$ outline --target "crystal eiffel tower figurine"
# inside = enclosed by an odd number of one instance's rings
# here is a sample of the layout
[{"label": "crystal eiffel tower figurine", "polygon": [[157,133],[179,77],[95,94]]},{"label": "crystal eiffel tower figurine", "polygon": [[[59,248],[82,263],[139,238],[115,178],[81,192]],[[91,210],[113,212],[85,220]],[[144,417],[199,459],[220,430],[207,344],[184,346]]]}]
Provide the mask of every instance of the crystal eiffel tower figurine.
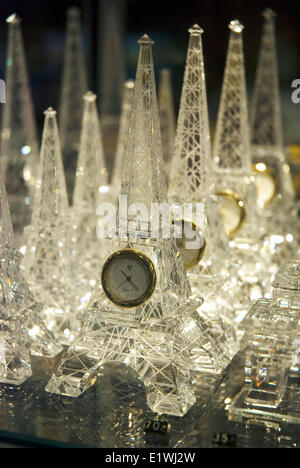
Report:
[{"label": "crystal eiffel tower figurine", "polygon": [[38,147],[36,127],[25,58],[20,19],[16,14],[12,14],[7,20],[8,26],[8,38],[6,64],[6,103],[3,109],[1,135],[1,153],[2,169],[5,176],[6,186],[11,212],[14,229],[17,236],[22,234],[24,226],[30,222],[31,208],[38,164]]},{"label": "crystal eiffel tower figurine", "polygon": [[225,229],[230,241],[229,243],[232,260],[236,265],[237,278],[233,277],[234,285],[240,284],[241,290],[234,288],[229,288],[233,292],[239,291],[233,302],[239,321],[249,309],[249,301],[263,297],[268,287],[271,273],[269,270],[268,257],[262,258],[263,246],[262,238],[265,232],[260,212],[256,202],[256,188],[251,173],[250,139],[249,134],[246,87],[244,66],[242,32],[243,26],[238,20],[234,20],[229,23],[230,36],[219,109],[216,128],[213,152],[213,173],[216,193],[222,197],[223,203],[221,212],[223,216]]},{"label": "crystal eiffel tower figurine", "polygon": [[253,163],[265,163],[268,167],[269,171],[274,173],[274,178],[279,178],[278,183],[278,187],[274,187],[274,193],[265,199],[265,203],[271,202],[276,196],[277,200],[281,197],[287,198],[285,201],[285,208],[288,200],[293,201],[294,197],[294,190],[292,184],[289,168],[286,162],[283,145],[279,84],[276,51],[274,18],[276,14],[269,8],[263,11],[265,21],[256,75],[255,86],[252,100],[250,125],[251,131],[251,147]]},{"label": "crystal eiffel tower figurine", "polygon": [[45,120],[42,140],[40,173],[37,185],[32,217],[32,224],[26,227],[25,231],[26,243],[26,248],[23,265],[28,283],[35,298],[43,303],[43,317],[48,329],[53,332],[58,343],[69,344],[77,333],[78,323],[74,316],[74,305],[78,300],[76,287],[71,288],[69,265],[70,257],[68,240],[69,209],[56,118],[56,111],[49,107],[45,112]]},{"label": "crystal eiffel tower figurine", "polygon": [[170,69],[162,69],[160,72],[160,77],[158,99],[159,112],[161,128],[161,133],[163,152],[166,168],[166,173],[169,174],[170,165],[173,154],[173,150],[176,124],[172,90],[170,73]]},{"label": "crystal eiffel tower figurine", "polygon": [[[234,316],[227,301],[226,279],[230,274],[228,258],[229,253],[228,244],[220,214],[220,204],[217,197],[212,193],[211,160],[211,151],[209,125],[202,45],[202,36],[203,30],[196,24],[189,29],[190,37],[182,90],[169,185],[169,199],[173,204],[175,212],[175,223],[181,222],[184,229],[184,223],[194,223],[194,234],[198,234],[199,247],[192,248],[192,238],[188,239],[192,232],[188,233],[186,240],[183,244],[182,239],[178,239],[178,246],[181,250],[193,292],[204,297],[204,304],[200,307],[199,312],[209,317],[221,334],[225,334],[229,340],[233,353],[237,351],[237,344],[234,329]],[[181,214],[177,219],[176,210],[176,204],[182,205],[189,203],[193,205],[192,209],[193,215],[187,219],[179,218],[187,215]],[[196,210],[201,207],[201,218],[196,222]],[[190,243],[190,247],[185,248]]]},{"label": "crystal eiffel tower figurine", "polygon": [[213,153],[213,167],[216,179],[215,185],[222,196],[235,194],[237,199],[241,199],[240,207],[250,198],[247,208],[247,219],[243,218],[241,210],[238,226],[228,225],[229,221],[225,219],[225,229],[232,236],[246,225],[243,219],[247,221],[247,230],[251,229],[253,214],[250,207],[255,205],[255,195],[254,186],[250,179],[251,171],[250,144],[249,135],[247,101],[243,51],[242,31],[244,27],[238,20],[234,20],[229,23],[230,35],[226,63],[215,134]]},{"label": "crystal eiffel tower figurine", "polygon": [[20,255],[14,246],[13,233],[4,183],[1,174],[0,179],[1,227],[1,297],[0,320],[0,347],[1,351],[0,368],[0,382],[6,383],[10,383],[18,385],[22,383],[32,374],[31,367],[28,340],[26,333],[26,316],[28,312],[24,307],[22,291],[22,287],[19,283],[18,272],[18,267]]},{"label": "crystal eiffel tower figurine", "polygon": [[20,267],[22,255],[16,248],[5,186],[0,171],[0,210],[1,214],[0,223],[1,227],[0,232],[1,267],[0,277],[1,289],[0,322],[0,347],[1,351],[0,368],[0,382],[19,385],[32,375],[30,355],[53,357],[62,350],[55,342],[52,332],[46,328],[39,316],[43,305],[35,301],[22,275]]},{"label": "crystal eiffel tower figurine", "polygon": [[134,80],[127,80],[124,84],[123,96],[122,103],[122,108],[120,120],[119,130],[118,141],[115,159],[114,164],[114,169],[111,186],[114,191],[116,197],[118,197],[120,193],[121,185],[121,177],[124,160],[125,152],[131,112],[134,86]]},{"label": "crystal eiffel tower figurine", "polygon": [[[76,282],[82,286],[84,290],[84,295],[88,293],[91,289],[91,282],[94,282],[99,270],[102,261],[103,247],[101,240],[97,237],[96,230],[97,220],[96,213],[98,204],[107,200],[107,194],[109,189],[107,179],[107,172],[105,164],[100,125],[96,104],[96,95],[89,91],[84,96],[84,109],[79,152],[77,168],[75,178],[75,184],[72,211],[72,252]],[[77,268],[80,263],[81,267]]]},{"label": "crystal eiffel tower figurine", "polygon": [[283,258],[290,258],[295,252],[294,246],[291,240],[297,232],[297,227],[295,226],[297,213],[294,204],[295,196],[289,167],[286,161],[283,143],[278,75],[276,51],[274,18],[275,14],[272,10],[266,9],[263,13],[265,20],[256,75],[255,86],[252,99],[250,126],[251,130],[251,147],[253,168],[256,175],[257,193],[257,200],[263,208],[263,212],[267,232],[270,236],[268,243],[274,258],[277,249],[279,264]]},{"label": "crystal eiffel tower figurine", "polygon": [[265,420],[276,420],[299,424],[299,411],[300,399],[298,395],[300,362],[299,358],[300,338],[298,327],[300,315],[300,265],[299,260],[291,259],[279,269],[272,284],[273,288],[271,300],[261,299],[257,301],[250,311],[246,319],[246,332],[242,341],[242,348],[245,352],[245,387],[234,399],[230,408],[230,413],[240,419],[252,417]]},{"label": "crystal eiffel tower figurine", "polygon": [[[134,228],[133,208],[148,209],[153,203],[166,203],[167,188],[165,180],[152,56],[152,40],[145,34],[139,41],[140,47],[134,93],[129,136],[127,142],[121,194],[126,198],[128,205],[128,216],[120,209],[118,235],[110,240],[109,253],[101,272],[101,278],[94,291],[88,308],[82,312],[83,323],[80,333],[68,350],[59,367],[46,386],[46,391],[77,397],[93,384],[102,365],[114,361],[128,365],[137,373],[144,383],[148,405],[154,412],[183,416],[195,401],[190,379],[190,369],[209,372],[217,367],[223,368],[222,361],[224,354],[221,346],[211,334],[206,322],[195,313],[189,302],[190,289],[179,253],[172,238],[164,239],[148,233],[148,222],[142,222],[143,230]],[[206,390],[207,379],[203,377],[201,384]],[[127,227],[122,224],[128,222]]]},{"label": "crystal eiffel tower figurine", "polygon": [[67,10],[66,37],[62,83],[59,110],[59,126],[62,152],[66,173],[68,192],[73,193],[74,176],[76,168],[78,152],[83,109],[83,103],[82,98],[84,93],[88,91],[86,67],[85,66],[80,19],[80,11],[77,7],[73,6]]},{"label": "crystal eiffel tower figurine", "polygon": [[124,3],[117,0],[99,0],[101,20],[100,24],[101,30],[101,34],[99,34],[99,47],[101,60],[99,62],[98,75],[100,79],[99,86],[99,94],[101,101],[100,115],[103,132],[103,141],[105,154],[107,158],[107,166],[109,174],[113,174],[114,161],[116,153],[117,145],[119,122],[121,112],[123,85],[126,78],[123,45],[123,30],[122,19],[124,16],[123,7]]}]

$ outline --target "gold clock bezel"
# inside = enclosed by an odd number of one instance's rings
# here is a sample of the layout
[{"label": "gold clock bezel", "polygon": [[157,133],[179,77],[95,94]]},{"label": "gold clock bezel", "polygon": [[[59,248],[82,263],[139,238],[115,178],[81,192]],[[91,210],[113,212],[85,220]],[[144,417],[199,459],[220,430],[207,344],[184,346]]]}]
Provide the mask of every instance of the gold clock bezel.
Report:
[{"label": "gold clock bezel", "polygon": [[[277,177],[275,172],[269,165],[262,161],[258,161],[252,164],[252,171],[256,177],[257,174],[266,174],[271,177],[273,181],[275,186],[273,195],[269,199],[264,202],[263,206],[265,207],[271,204],[272,202],[277,196],[279,192],[279,186],[278,177]],[[259,170],[258,166],[259,164],[263,164],[264,165],[264,169],[263,170]]]},{"label": "gold clock bezel", "polygon": [[[105,262],[102,268],[101,277],[101,284],[104,292],[109,300],[120,307],[129,308],[134,308],[140,306],[149,300],[153,293],[156,287],[157,277],[154,265],[150,258],[142,252],[138,250],[130,248],[125,248],[117,251],[110,255]],[[108,287],[107,283],[105,279],[105,273],[110,264],[118,257],[129,254],[129,255],[133,255],[143,262],[147,267],[149,271],[150,282],[146,292],[141,295],[138,299],[130,301],[122,301],[115,299],[113,295],[110,291]]]},{"label": "gold clock bezel", "polygon": [[[197,265],[202,258],[205,252],[206,246],[206,241],[204,235],[203,238],[203,242],[204,240],[203,246],[198,249],[198,254],[195,258],[195,259],[189,262],[184,262],[183,260],[185,270],[187,270]],[[171,224],[175,224],[175,222],[180,222],[180,220],[182,224],[187,223],[191,224],[194,231],[198,231],[200,233],[202,232],[198,227],[193,221],[188,221],[183,219],[179,219],[177,220],[173,220]],[[179,246],[177,250],[180,250]]]},{"label": "gold clock bezel", "polygon": [[236,235],[243,225],[245,221],[246,217],[246,211],[244,202],[237,193],[229,189],[223,189],[225,190],[220,190],[215,192],[216,195],[225,198],[231,198],[236,202],[240,209],[241,213],[240,221],[239,222],[235,228],[227,232],[225,229],[225,232],[229,239],[231,239]]}]

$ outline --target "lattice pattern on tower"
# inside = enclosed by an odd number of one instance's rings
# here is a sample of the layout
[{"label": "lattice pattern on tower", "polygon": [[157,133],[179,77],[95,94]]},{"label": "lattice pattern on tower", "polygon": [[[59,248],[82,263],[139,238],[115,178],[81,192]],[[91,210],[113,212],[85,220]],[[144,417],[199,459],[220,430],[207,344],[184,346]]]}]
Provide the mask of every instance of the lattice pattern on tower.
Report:
[{"label": "lattice pattern on tower", "polygon": [[230,21],[229,28],[231,29],[222,89],[220,104],[217,121],[213,152],[215,171],[234,173],[250,173],[251,167],[247,101],[242,36],[243,25],[237,20]]},{"label": "lattice pattern on tower", "polygon": [[[195,25],[189,29],[190,35],[182,92],[174,146],[174,153],[172,161],[169,191],[170,198],[179,201],[198,201],[202,195],[207,192],[209,185],[211,150],[208,117],[203,55],[201,35],[203,31],[198,25]],[[178,200],[178,196],[182,198]]]}]

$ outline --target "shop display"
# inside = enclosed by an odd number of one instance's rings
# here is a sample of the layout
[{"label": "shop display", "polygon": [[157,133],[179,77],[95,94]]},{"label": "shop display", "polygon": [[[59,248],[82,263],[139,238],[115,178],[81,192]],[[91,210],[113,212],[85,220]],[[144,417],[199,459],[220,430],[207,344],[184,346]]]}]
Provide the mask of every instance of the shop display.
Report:
[{"label": "shop display", "polygon": [[[244,26],[237,18],[230,22],[223,80],[219,95],[212,87],[215,73],[212,36],[195,23],[188,30],[187,49],[153,28],[156,44],[146,33],[137,41],[125,33],[126,4],[117,0],[104,0],[68,8],[66,25],[61,17],[60,60],[56,58],[55,35],[50,28],[34,50],[29,48],[26,9],[23,24],[15,12],[7,17],[5,79],[1,80],[0,251],[0,442],[12,438],[24,445],[133,448],[240,447],[300,447],[300,432],[300,289],[299,202],[291,179],[297,176],[296,159],[287,154],[285,139],[295,149],[298,143],[292,142],[284,120],[293,123],[279,86],[283,66],[278,62],[274,12],[269,8],[263,10],[263,26],[256,69],[244,51]],[[45,80],[41,66],[30,85],[33,55],[46,44],[51,48],[51,57],[44,56],[51,82],[50,103],[42,104],[47,87],[36,88],[36,81]],[[125,461],[115,451],[106,462]],[[163,451],[151,454],[161,464]],[[177,450],[171,461],[175,464],[181,460]],[[249,35],[252,22],[244,16]],[[61,84],[55,83],[55,73],[61,77]],[[226,26],[219,37],[227,38]]]}]

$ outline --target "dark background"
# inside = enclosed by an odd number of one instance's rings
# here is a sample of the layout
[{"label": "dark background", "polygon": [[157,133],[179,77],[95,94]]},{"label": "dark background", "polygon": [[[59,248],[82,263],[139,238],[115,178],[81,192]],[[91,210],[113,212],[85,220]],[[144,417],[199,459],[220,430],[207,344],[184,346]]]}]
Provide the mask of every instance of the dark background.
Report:
[{"label": "dark background", "polygon": [[[215,120],[222,81],[229,32],[227,25],[230,20],[237,18],[245,25],[244,34],[244,47],[248,90],[251,95],[263,20],[261,13],[267,6],[276,11],[277,41],[285,143],[300,143],[300,105],[293,104],[291,100],[291,82],[296,78],[300,78],[300,62],[299,58],[300,38],[300,1],[253,1],[232,0],[225,2],[218,2],[214,0],[185,0],[178,3],[170,0],[120,0],[123,6],[122,16],[126,77],[134,77],[138,48],[136,41],[142,34],[148,33],[155,42],[153,50],[156,72],[161,67],[170,67],[172,71],[175,106],[177,112],[181,88],[188,37],[187,29],[196,22],[206,31],[203,36],[209,109],[212,125]],[[40,131],[43,118],[43,112],[49,105],[57,109],[58,103],[62,70],[66,9],[73,5],[79,6],[82,12],[85,54],[89,68],[90,88],[97,93],[99,89],[99,78],[97,70],[101,49],[97,40],[97,33],[100,23],[99,4],[100,0],[32,0],[0,0],[0,78],[5,78],[5,65],[7,30],[6,18],[15,11],[23,19],[22,24],[25,47],[35,109]]]}]

